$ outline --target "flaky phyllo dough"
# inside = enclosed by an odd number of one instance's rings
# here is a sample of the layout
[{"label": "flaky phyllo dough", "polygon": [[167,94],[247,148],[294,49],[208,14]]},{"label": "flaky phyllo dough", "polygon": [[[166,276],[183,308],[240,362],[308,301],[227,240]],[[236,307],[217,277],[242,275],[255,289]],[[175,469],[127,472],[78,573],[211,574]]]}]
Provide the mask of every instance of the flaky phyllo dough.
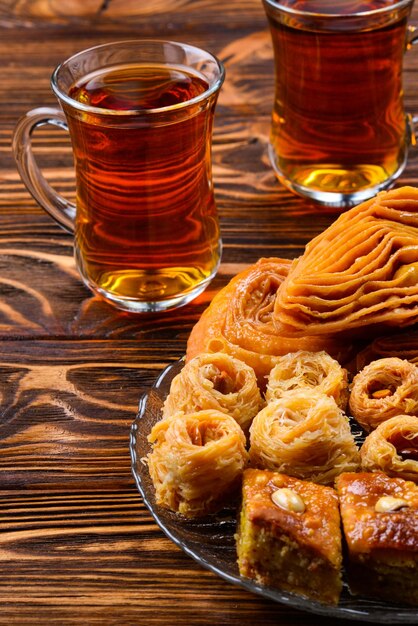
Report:
[{"label": "flaky phyllo dough", "polygon": [[353,331],[368,336],[370,327],[400,327],[415,323],[418,319],[418,190],[409,186],[386,192],[381,192],[376,197],[345,212],[329,227],[307,245],[304,254],[296,260],[282,286],[275,302],[274,317],[276,322],[293,334],[326,334]]},{"label": "flaky phyllo dough", "polygon": [[364,367],[354,378],[352,382],[349,403],[350,411],[353,416],[366,431],[371,431],[386,420],[397,415],[418,415],[418,366],[408,361],[394,357],[376,360]]},{"label": "flaky phyllo dough", "polygon": [[213,354],[201,354],[189,361],[171,383],[170,392],[165,401],[163,409],[164,418],[180,410],[186,413],[207,409],[214,409],[231,415],[239,424],[246,433],[253,418],[264,404],[258,387],[254,370],[243,362],[225,353],[215,353]]},{"label": "flaky phyllo dough", "polygon": [[388,475],[418,482],[418,417],[414,416],[401,415],[389,419],[382,423],[372,432],[366,438],[360,452],[362,468],[366,471],[383,471]]},{"label": "flaky phyllo dough", "polygon": [[267,402],[280,398],[288,391],[313,388],[329,396],[333,397],[340,408],[345,409],[348,398],[348,373],[338,362],[323,351],[318,352],[298,351],[280,357],[277,363],[270,373],[268,379],[265,397]]},{"label": "flaky phyllo dough", "polygon": [[155,424],[148,438],[153,447],[147,458],[150,475],[155,488],[157,504],[189,517],[195,517],[218,511],[235,497],[241,485],[243,471],[248,461],[245,436],[239,425],[230,415],[214,410],[205,410],[188,414],[178,413],[161,420]]},{"label": "flaky phyllo dough", "polygon": [[291,261],[278,258],[261,258],[258,262],[236,275],[214,298],[192,330],[187,345],[187,361],[201,353],[222,351],[236,357],[251,366],[255,371],[259,384],[263,388],[266,382],[266,377],[276,363],[279,356],[299,350],[319,351],[324,350],[340,361],[344,361],[352,351],[352,347],[348,339],[341,340],[331,336],[313,337],[309,332],[303,337],[296,338],[287,336],[279,322],[273,320],[273,313],[276,299],[291,265]]},{"label": "flaky phyllo dough", "polygon": [[360,371],[366,365],[373,361],[381,358],[396,357],[418,364],[418,328],[415,326],[399,332],[396,332],[374,338],[371,343],[364,348],[356,355],[355,364],[356,371]]},{"label": "flaky phyllo dough", "polygon": [[250,431],[250,462],[253,467],[274,470],[299,478],[323,484],[332,484],[336,476],[342,472],[358,470],[359,464],[359,453],[352,434],[348,420],[333,398],[313,389],[301,389],[296,391],[288,392],[279,399],[271,402],[254,418]]}]

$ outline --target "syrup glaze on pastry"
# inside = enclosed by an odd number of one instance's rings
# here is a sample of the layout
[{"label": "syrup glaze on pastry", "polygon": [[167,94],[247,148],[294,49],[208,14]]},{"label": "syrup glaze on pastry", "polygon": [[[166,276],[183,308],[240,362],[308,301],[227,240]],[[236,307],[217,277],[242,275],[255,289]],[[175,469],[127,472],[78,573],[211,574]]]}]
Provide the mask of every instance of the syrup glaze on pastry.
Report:
[{"label": "syrup glaze on pastry", "polygon": [[375,360],[364,368],[354,377],[352,382],[349,403],[351,413],[354,417],[366,431],[371,431],[386,420],[397,415],[414,415],[418,413],[418,367],[411,362],[393,357]]},{"label": "syrup glaze on pastry", "polygon": [[382,423],[366,437],[360,451],[362,468],[367,471],[383,471],[388,475],[418,482],[418,417],[414,416],[401,415],[389,419]]},{"label": "syrup glaze on pastry", "polygon": [[308,243],[302,256],[295,262],[286,278],[275,302],[274,318],[293,335],[341,333],[368,337],[377,330],[386,327],[400,328],[418,322],[418,189],[411,187],[403,187],[394,190],[381,192],[375,197],[345,212],[324,231]]},{"label": "syrup glaze on pastry", "polygon": [[381,472],[374,473],[343,473],[336,480],[344,531],[349,555],[349,581],[352,592],[375,596],[393,601],[414,605],[418,604],[418,487],[415,483],[397,478],[391,478]]},{"label": "syrup glaze on pastry", "polygon": [[291,265],[291,261],[278,258],[262,258],[253,265],[236,275],[224,288],[219,291],[192,330],[187,345],[187,361],[200,353],[211,352],[226,352],[245,362],[253,368],[261,388],[265,388],[266,378],[280,356],[300,350],[317,351],[325,351],[342,363],[348,360],[353,354],[353,344],[346,338],[338,338],[331,336],[315,337],[306,332],[305,336],[297,338],[287,336],[281,324],[273,319],[273,312],[275,301]]},{"label": "syrup glaze on pastry", "polygon": [[165,507],[189,517],[199,517],[219,510],[236,497],[240,489],[243,471],[247,464],[248,456],[245,446],[245,436],[241,428],[231,416],[215,410],[205,410],[188,414],[178,413],[161,420],[154,425],[148,439],[153,446],[152,452],[147,456],[149,471],[155,488],[157,504]]},{"label": "syrup glaze on pastry", "polygon": [[299,351],[294,353],[290,353],[279,358],[277,363],[270,373],[267,384],[266,397],[267,402],[280,398],[287,391],[303,388],[307,389],[312,388],[334,398],[340,408],[345,409],[348,398],[348,373],[338,362],[323,351],[317,352]]},{"label": "syrup glaze on pastry", "polygon": [[252,420],[264,404],[258,387],[254,370],[243,362],[225,353],[200,354],[187,362],[181,371],[172,381],[169,394],[164,402],[163,413],[164,418],[178,411],[186,413],[207,409],[214,409],[229,414],[237,421],[244,431],[247,433]]},{"label": "syrup glaze on pastry", "polygon": [[341,574],[341,538],[338,502],[335,491],[331,488],[300,480],[275,472],[251,469],[244,471],[243,498],[238,528],[237,539],[238,567],[241,575],[271,586],[289,590],[322,602],[337,604],[342,587]]},{"label": "syrup glaze on pastry", "polygon": [[250,429],[250,462],[253,467],[275,470],[300,478],[323,484],[332,484],[336,476],[343,471],[355,471],[359,466],[359,452],[354,440],[347,417],[337,405],[334,399],[312,389],[300,389],[285,394],[280,399],[270,402],[254,419]]},{"label": "syrup glaze on pastry", "polygon": [[355,370],[359,371],[372,361],[382,358],[397,357],[414,363],[418,363],[418,328],[415,326],[403,331],[377,337],[357,354],[355,360]]}]

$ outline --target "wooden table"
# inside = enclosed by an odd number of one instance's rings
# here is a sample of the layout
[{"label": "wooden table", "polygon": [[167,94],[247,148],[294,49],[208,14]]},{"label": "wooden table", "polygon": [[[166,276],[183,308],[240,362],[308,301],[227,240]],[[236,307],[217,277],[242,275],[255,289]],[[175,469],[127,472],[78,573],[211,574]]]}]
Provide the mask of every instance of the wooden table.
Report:
[{"label": "wooden table", "polygon": [[[2,77],[0,96],[0,452],[0,624],[91,624],[200,625],[227,624],[336,625],[336,621],[302,613],[238,589],[198,566],[160,532],[141,500],[130,472],[129,431],[139,399],[163,367],[183,355],[190,330],[215,293],[233,274],[263,256],[296,257],[310,238],[325,228],[336,216],[332,211],[318,210],[286,191],[274,178],[266,154],[274,81],[271,43],[261,0],[151,0],[0,0],[0,70]],[[108,41],[143,37],[170,38],[202,46],[217,54],[226,64],[227,76],[219,101],[214,130],[214,176],[224,244],[223,264],[211,287],[193,303],[172,313],[145,317],[117,313],[86,290],[77,274],[72,255],[72,239],[47,216],[30,197],[19,178],[11,153],[11,135],[18,117],[34,106],[56,104],[48,83],[54,66],[78,50]],[[64,132],[43,127],[36,132],[36,153],[50,181],[63,193],[73,197],[74,179],[69,141]],[[418,57],[413,49],[405,59],[406,110],[418,112]],[[413,153],[399,183],[418,184],[417,152]]]}]

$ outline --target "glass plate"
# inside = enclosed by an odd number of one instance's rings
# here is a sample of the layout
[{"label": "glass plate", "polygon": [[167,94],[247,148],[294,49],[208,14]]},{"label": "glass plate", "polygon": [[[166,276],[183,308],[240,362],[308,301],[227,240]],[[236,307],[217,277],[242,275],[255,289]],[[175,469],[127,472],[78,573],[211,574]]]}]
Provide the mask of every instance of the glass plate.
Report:
[{"label": "glass plate", "polygon": [[130,445],[133,473],[136,483],[145,503],[156,522],[166,535],[187,554],[193,558],[202,566],[212,571],[227,581],[267,598],[297,609],[326,616],[386,624],[418,624],[418,609],[393,604],[351,595],[345,582],[340,602],[337,606],[327,606],[291,593],[266,587],[240,576],[237,567],[234,535],[236,528],[236,510],[224,511],[220,514],[197,520],[188,520],[157,505],[155,501],[154,488],[146,465],[142,460],[151,450],[147,437],[156,421],[160,420],[163,401],[168,394],[172,379],[182,369],[184,361],[180,360],[164,369],[156,380],[153,386],[140,400],[138,416],[132,425]]}]

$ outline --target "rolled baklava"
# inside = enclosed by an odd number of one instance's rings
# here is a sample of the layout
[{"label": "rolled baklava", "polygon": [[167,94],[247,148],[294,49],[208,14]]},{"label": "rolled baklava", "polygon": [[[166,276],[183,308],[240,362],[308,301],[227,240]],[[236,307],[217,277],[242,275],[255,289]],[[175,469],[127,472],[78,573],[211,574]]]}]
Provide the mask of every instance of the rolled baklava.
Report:
[{"label": "rolled baklava", "polygon": [[188,517],[197,517],[218,511],[227,503],[231,502],[239,493],[243,471],[247,464],[248,458],[245,435],[239,425],[230,415],[214,410],[205,410],[188,414],[178,413],[161,420],[154,425],[148,439],[152,446],[152,450],[146,459],[155,490],[157,504]]},{"label": "rolled baklava", "polygon": [[255,417],[250,429],[250,460],[253,467],[274,470],[299,478],[323,484],[332,484],[339,473],[346,471],[355,471],[359,466],[359,452],[353,437],[347,417],[332,398],[314,390],[301,389],[293,392],[288,392],[279,399],[271,402]]},{"label": "rolled baklava", "polygon": [[418,482],[418,416],[401,415],[386,420],[367,436],[360,450],[361,463],[364,470],[369,471],[383,471],[388,475]]},{"label": "rolled baklava", "polygon": [[345,409],[348,398],[348,373],[339,363],[324,351],[317,352],[299,351],[294,353],[290,353],[279,358],[277,363],[270,373],[267,384],[266,395],[267,402],[280,398],[287,392],[298,389],[314,389],[329,396],[334,398],[340,408]]},{"label": "rolled baklava", "polygon": [[264,404],[257,383],[254,371],[250,366],[226,353],[206,353],[197,356],[185,364],[182,370],[172,381],[169,394],[164,402],[163,413],[164,417],[180,411],[188,413],[206,409],[214,409],[231,415],[247,433],[253,418]]},{"label": "rolled baklava", "polygon": [[289,337],[281,324],[273,319],[273,312],[277,296],[292,264],[289,260],[277,258],[262,258],[253,265],[236,275],[224,288],[219,291],[192,330],[187,345],[187,361],[200,353],[217,352],[226,352],[250,365],[256,373],[259,385],[264,389],[266,382],[266,378],[280,356],[300,350],[319,351],[324,350],[339,361],[343,363],[353,355],[353,343],[347,338],[336,338],[332,336],[313,337],[308,331],[303,337]]},{"label": "rolled baklava", "polygon": [[386,420],[397,415],[418,415],[418,367],[408,361],[394,357],[375,360],[365,367],[355,376],[352,382],[349,403],[350,411],[353,416],[366,431],[371,431]]}]

